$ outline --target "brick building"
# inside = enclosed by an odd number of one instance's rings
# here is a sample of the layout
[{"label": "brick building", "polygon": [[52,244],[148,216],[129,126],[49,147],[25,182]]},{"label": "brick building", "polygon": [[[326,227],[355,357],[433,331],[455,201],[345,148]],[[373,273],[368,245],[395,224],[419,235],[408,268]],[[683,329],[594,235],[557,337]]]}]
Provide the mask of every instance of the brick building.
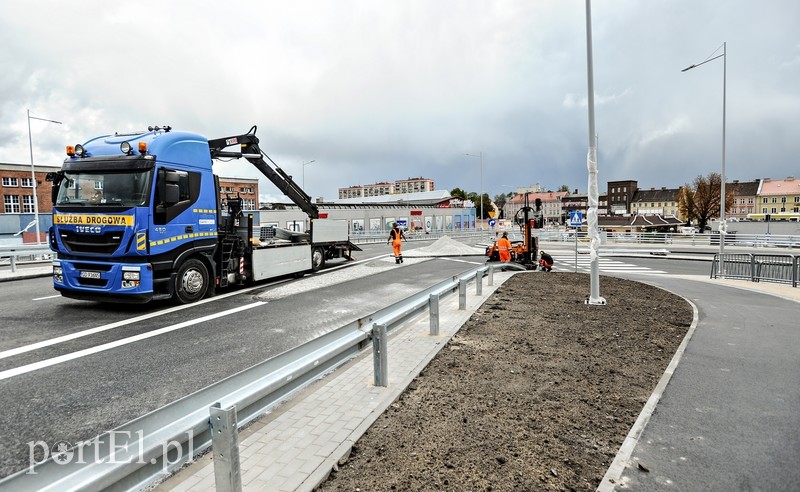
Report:
[{"label": "brick building", "polygon": [[234,197],[240,196],[243,200],[243,210],[257,210],[260,208],[259,197],[258,178],[246,178],[224,177],[220,176],[219,181],[220,185],[219,188],[220,202],[224,209],[227,196]]},{"label": "brick building", "polygon": [[[2,214],[22,214],[35,212],[34,201],[33,179],[31,173],[31,166],[27,164],[12,164],[0,163],[0,194],[2,194],[3,205]],[[51,196],[52,184],[45,179],[48,172],[58,171],[60,167],[35,165],[36,191],[39,213],[52,213],[52,203]]]}]

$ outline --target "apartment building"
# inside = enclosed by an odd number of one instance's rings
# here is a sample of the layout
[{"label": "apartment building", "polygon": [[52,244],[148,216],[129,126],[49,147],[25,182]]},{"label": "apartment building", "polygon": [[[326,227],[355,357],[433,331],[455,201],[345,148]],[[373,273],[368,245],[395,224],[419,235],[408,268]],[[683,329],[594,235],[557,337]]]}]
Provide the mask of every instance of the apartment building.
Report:
[{"label": "apartment building", "polygon": [[789,177],[782,180],[774,180],[767,178],[761,180],[756,194],[757,202],[757,211],[749,217],[757,219],[762,219],[769,214],[772,220],[800,220],[800,180],[793,177]]},{"label": "apartment building", "polygon": [[396,186],[394,183],[382,182],[366,185],[356,185],[345,188],[339,188],[338,193],[340,199],[380,196],[394,194],[396,191]]},{"label": "apartment building", "polygon": [[431,179],[420,177],[415,178],[410,178],[403,180],[399,180],[395,181],[395,193],[414,193],[434,191],[434,181]]},{"label": "apartment building", "polygon": [[678,195],[681,188],[671,189],[663,187],[659,189],[651,188],[648,190],[637,189],[632,196],[630,203],[630,215],[649,215],[672,216],[681,219],[678,204]]},{"label": "apartment building", "polygon": [[607,184],[607,202],[608,214],[613,215],[625,215],[631,213],[631,204],[635,193],[638,188],[638,182],[634,180],[623,180],[621,181],[609,181]]},{"label": "apartment building", "polygon": [[419,177],[395,181],[394,183],[382,182],[366,185],[356,185],[344,188],[339,188],[338,193],[338,198],[343,199],[378,196],[395,194],[420,193],[434,191],[435,184],[433,180],[428,178]]},{"label": "apartment building", "polygon": [[757,213],[758,209],[757,196],[760,180],[745,182],[735,180],[731,183],[726,183],[726,194],[731,192],[734,198],[732,206],[726,210],[726,218],[739,220],[747,219],[750,214]]}]

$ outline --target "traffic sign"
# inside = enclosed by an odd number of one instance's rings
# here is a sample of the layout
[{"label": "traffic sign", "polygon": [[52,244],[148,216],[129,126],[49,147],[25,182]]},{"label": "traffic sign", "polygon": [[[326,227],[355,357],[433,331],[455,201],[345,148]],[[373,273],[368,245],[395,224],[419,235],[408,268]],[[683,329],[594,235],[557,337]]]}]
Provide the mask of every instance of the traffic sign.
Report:
[{"label": "traffic sign", "polygon": [[583,220],[581,211],[575,210],[570,213],[569,226],[574,227],[581,227]]},{"label": "traffic sign", "polygon": [[496,220],[494,219],[489,219],[488,222],[489,227],[495,227],[496,223]]}]

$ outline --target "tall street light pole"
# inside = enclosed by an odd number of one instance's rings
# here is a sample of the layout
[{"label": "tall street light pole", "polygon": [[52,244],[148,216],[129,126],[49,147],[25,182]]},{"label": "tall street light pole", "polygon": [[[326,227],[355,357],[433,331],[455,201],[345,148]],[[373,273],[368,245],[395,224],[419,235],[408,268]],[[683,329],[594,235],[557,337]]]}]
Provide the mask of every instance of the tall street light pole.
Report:
[{"label": "tall street light pole", "polygon": [[598,213],[599,195],[597,175],[597,135],[595,129],[593,74],[592,36],[591,23],[591,9],[590,0],[586,0],[586,26],[587,60],[588,107],[589,125],[589,146],[587,159],[588,177],[588,197],[587,226],[590,243],[590,295],[585,304],[592,305],[606,305],[606,300],[600,296],[599,281],[599,254],[600,238],[598,228]]},{"label": "tall street light pole", "polygon": [[35,219],[36,245],[40,244],[40,236],[39,213],[38,205],[37,182],[35,172],[33,153],[31,127],[30,119],[48,122],[56,124],[62,124],[62,122],[33,116],[30,115],[30,111],[28,108],[27,113],[27,118],[29,138],[30,159],[34,209]]},{"label": "tall street light pole", "polygon": [[726,73],[727,69],[726,42],[722,44],[723,54],[711,57],[700,63],[694,64],[682,70],[682,73],[719,58],[723,58],[723,95],[722,118],[722,154],[720,196],[719,253],[719,266],[718,270],[720,277],[725,278],[723,256],[724,252],[725,236],[727,231],[726,216],[726,134]]},{"label": "tall street light pole", "polygon": [[[483,173],[482,154],[481,150],[478,155],[471,154],[465,153],[466,156],[478,157],[480,160],[480,194],[479,198],[480,204],[480,215],[479,220],[482,221],[483,219]],[[480,229],[483,229],[482,225]]]},{"label": "tall street light pole", "polygon": [[303,191],[305,192],[304,173],[305,166],[311,164],[315,162],[315,160],[313,160],[306,162],[302,163],[302,183]]}]

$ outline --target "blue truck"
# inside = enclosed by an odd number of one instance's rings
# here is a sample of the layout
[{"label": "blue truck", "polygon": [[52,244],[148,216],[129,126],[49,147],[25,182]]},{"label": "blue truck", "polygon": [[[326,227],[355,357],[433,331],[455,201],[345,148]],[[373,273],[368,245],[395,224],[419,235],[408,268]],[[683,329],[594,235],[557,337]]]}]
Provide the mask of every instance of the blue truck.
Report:
[{"label": "blue truck", "polygon": [[[190,303],[212,295],[219,289],[287,275],[299,276],[319,270],[327,259],[338,258],[352,259],[351,252],[360,249],[350,242],[348,221],[319,218],[318,208],[304,191],[260,149],[255,125],[245,134],[210,140],[196,133],[176,131],[166,127],[150,127],[144,132],[99,136],[79,145],[67,146],[67,156],[60,171],[48,174],[47,179],[53,183],[53,225],[49,231],[49,246],[58,255],[53,264],[54,288],[66,297],[84,300],[143,303],[159,299],[174,299],[181,303]],[[254,224],[253,214],[243,214],[241,197],[235,196],[220,197],[219,178],[212,171],[213,160],[245,158],[310,217],[310,230],[297,232]]]}]

